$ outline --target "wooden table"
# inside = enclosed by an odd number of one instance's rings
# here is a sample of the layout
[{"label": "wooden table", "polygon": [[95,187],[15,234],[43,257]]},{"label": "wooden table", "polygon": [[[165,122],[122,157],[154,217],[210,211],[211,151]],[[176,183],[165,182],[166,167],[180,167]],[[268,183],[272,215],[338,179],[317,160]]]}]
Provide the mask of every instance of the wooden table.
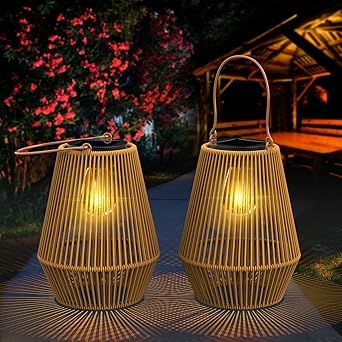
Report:
[{"label": "wooden table", "polygon": [[[291,150],[300,151],[318,154],[322,155],[337,154],[342,152],[342,138],[340,137],[328,136],[313,134],[294,132],[277,132],[273,133],[270,133],[275,143],[284,148]],[[251,137],[258,139],[264,139],[266,134],[259,134],[257,135],[251,135]]]},{"label": "wooden table", "polygon": [[[342,156],[342,137],[329,136],[296,132],[276,132],[271,134],[274,141],[277,144],[281,147],[281,151],[284,157],[284,161],[286,165],[288,156],[292,154],[302,156],[311,160],[312,164],[311,167],[317,178],[320,172],[322,163],[329,158]],[[258,139],[264,139],[266,134],[258,134],[256,135],[251,135],[250,137]]]}]

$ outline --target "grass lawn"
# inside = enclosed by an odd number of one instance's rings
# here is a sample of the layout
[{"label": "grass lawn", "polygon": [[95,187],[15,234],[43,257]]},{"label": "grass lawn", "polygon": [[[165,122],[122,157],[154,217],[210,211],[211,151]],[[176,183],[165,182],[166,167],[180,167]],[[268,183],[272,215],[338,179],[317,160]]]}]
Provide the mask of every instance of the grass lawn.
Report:
[{"label": "grass lawn", "polygon": [[299,273],[307,274],[324,280],[329,280],[342,285],[342,253],[337,253],[337,254],[325,256],[319,258],[311,263],[306,265],[302,265],[298,266],[297,271]]}]

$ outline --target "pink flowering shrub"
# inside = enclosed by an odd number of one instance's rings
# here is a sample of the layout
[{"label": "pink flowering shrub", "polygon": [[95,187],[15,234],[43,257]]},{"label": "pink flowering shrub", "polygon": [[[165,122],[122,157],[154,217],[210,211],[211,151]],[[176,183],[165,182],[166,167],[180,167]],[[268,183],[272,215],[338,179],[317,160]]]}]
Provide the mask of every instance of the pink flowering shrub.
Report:
[{"label": "pink flowering shrub", "polygon": [[[190,94],[186,84],[182,80],[182,75],[193,52],[192,44],[185,39],[183,32],[177,25],[175,16],[171,10],[165,14],[144,18],[149,24],[140,26],[147,27],[148,32],[142,32],[139,25],[127,28],[115,19],[89,8],[83,11],[80,15],[72,16],[68,11],[58,14],[50,25],[50,31],[43,34],[37,27],[37,14],[29,7],[23,7],[16,17],[16,32],[0,36],[0,41],[4,54],[4,60],[10,68],[7,80],[2,80],[0,129],[1,139],[0,178],[16,184],[20,169],[24,168],[22,159],[14,159],[13,151],[20,146],[52,140],[60,140],[75,137],[85,137],[109,131],[116,138],[124,138],[128,141],[139,141],[144,134],[143,128],[149,120],[153,119],[159,132],[168,127],[178,116],[178,110]],[[142,36],[147,39],[138,39]]]}]

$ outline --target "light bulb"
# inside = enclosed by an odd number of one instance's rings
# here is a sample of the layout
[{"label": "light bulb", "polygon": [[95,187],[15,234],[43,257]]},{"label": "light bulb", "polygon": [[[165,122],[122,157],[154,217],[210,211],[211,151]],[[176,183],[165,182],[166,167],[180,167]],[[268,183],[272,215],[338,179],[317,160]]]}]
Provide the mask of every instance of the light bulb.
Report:
[{"label": "light bulb", "polygon": [[104,216],[111,214],[116,205],[114,197],[110,191],[110,184],[108,184],[108,179],[105,178],[103,173],[101,169],[97,168],[97,169],[88,167],[85,172],[84,182],[83,183],[81,192],[82,204],[83,208],[87,214],[93,215]]},{"label": "light bulb", "polygon": [[251,214],[255,211],[256,207],[255,192],[254,192],[252,175],[250,169],[244,169],[230,168],[226,174],[223,186],[223,197],[224,207],[230,214],[239,215],[246,215]]}]

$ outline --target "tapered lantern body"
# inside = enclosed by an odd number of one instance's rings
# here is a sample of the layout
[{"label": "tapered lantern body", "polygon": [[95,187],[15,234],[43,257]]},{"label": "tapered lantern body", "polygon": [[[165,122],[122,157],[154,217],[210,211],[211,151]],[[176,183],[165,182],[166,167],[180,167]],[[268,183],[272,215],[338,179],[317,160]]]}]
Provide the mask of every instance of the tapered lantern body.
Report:
[{"label": "tapered lantern body", "polygon": [[[201,149],[182,237],[179,252],[179,256],[198,300],[203,303],[214,307],[232,309],[250,309],[270,306],[281,301],[300,257],[300,251],[279,147],[273,143],[268,129],[269,109],[269,87],[263,68],[253,59],[246,56],[231,56],[222,63],[216,75],[214,86],[214,124],[209,143],[204,144]],[[252,139],[229,139],[221,142],[216,140],[216,112],[215,87],[219,73],[225,62],[237,58],[244,58],[255,62],[261,69],[265,78],[268,98],[266,119],[268,138],[266,142]]]},{"label": "tapered lantern body", "polygon": [[108,309],[124,307],[139,302],[142,298],[159,255],[159,249],[136,146],[132,144],[115,145],[114,142],[107,144],[97,142],[90,144],[90,148],[83,150],[63,150],[63,144],[59,149],[57,156],[38,253],[38,258],[59,303],[66,306],[81,309]]},{"label": "tapered lantern body", "polygon": [[279,147],[274,144],[266,149],[250,151],[231,151],[211,148],[208,144],[204,144],[201,149],[179,253],[182,262],[194,290],[197,299],[201,302],[215,307],[240,309],[265,307],[277,303],[282,299],[300,256],[300,252]]}]

